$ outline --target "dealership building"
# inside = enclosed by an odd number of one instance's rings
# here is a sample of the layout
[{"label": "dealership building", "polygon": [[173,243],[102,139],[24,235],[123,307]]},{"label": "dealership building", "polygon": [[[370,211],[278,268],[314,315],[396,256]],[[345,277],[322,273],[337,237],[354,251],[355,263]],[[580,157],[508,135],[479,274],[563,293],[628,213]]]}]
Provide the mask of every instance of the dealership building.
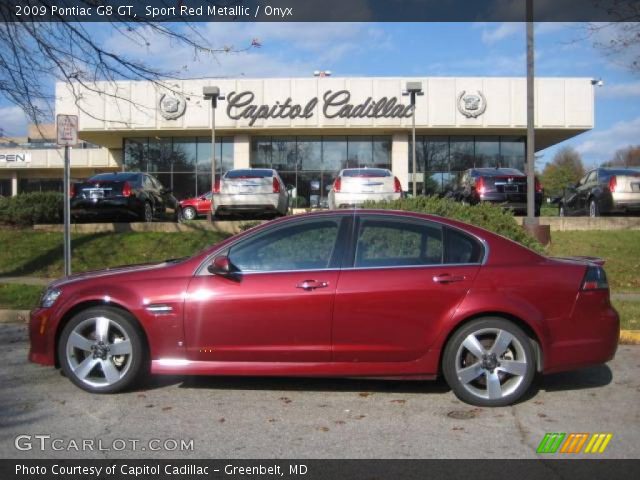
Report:
[{"label": "dealership building", "polygon": [[[211,143],[212,113],[211,100],[203,98],[203,87],[217,86],[224,96],[215,109],[215,161],[218,175],[232,168],[264,167],[277,169],[286,184],[294,186],[297,206],[323,206],[330,186],[340,169],[348,167],[381,167],[390,169],[400,180],[404,190],[411,191],[415,180],[418,193],[444,193],[467,168],[505,166],[524,170],[526,143],[526,82],[524,78],[476,77],[386,78],[314,77],[310,78],[222,79],[172,81],[160,86],[151,82],[125,81],[100,85],[93,92],[59,83],[56,89],[56,113],[79,115],[79,136],[84,142],[72,151],[72,177],[78,179],[106,171],[145,171],[153,174],[180,199],[205,193],[211,188]],[[594,86],[591,78],[537,78],[535,82],[535,112],[536,150],[541,150],[594,127]],[[0,194],[5,195],[26,191],[62,188],[62,152],[46,142],[25,142],[0,145]],[[409,96],[403,95],[407,82],[421,82],[423,95],[416,97],[415,115],[417,167],[413,173],[411,155],[412,109]]]}]

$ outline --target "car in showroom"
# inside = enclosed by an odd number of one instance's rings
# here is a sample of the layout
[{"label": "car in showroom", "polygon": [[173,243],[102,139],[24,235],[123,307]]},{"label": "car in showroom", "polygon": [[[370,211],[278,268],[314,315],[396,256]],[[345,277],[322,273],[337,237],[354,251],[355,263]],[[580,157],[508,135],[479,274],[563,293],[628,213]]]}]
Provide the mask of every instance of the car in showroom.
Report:
[{"label": "car in showroom", "polygon": [[178,202],[178,206],[179,212],[178,217],[187,220],[193,220],[200,216],[207,216],[211,211],[211,204],[212,192],[208,192],[195,198],[186,199]]},{"label": "car in showroom", "polygon": [[560,216],[582,216],[586,215],[593,217],[610,214],[640,214],[640,169],[630,168],[601,168],[592,169],[584,175],[576,185],[568,185],[558,203],[558,211]]},{"label": "car in showroom", "polygon": [[60,368],[76,386],[93,393],[115,393],[133,385],[148,374],[185,375],[376,377],[423,380],[444,376],[455,395],[474,405],[497,406],[512,404],[526,394],[536,373],[560,372],[606,362],[615,356],[619,333],[619,317],[609,300],[609,289],[602,261],[592,258],[548,258],[494,233],[450,219],[418,213],[362,209],[318,212],[278,219],[247,230],[184,259],[77,274],[51,283],[30,315],[30,361]]},{"label": "car in showroom", "polygon": [[368,201],[389,201],[401,198],[402,194],[402,186],[398,178],[394,176],[390,170],[381,168],[348,168],[340,171],[331,188],[328,195],[328,205],[330,209],[347,208],[360,206]]},{"label": "car in showroom", "polygon": [[219,218],[232,215],[244,215],[277,217],[286,215],[289,207],[289,193],[287,188],[276,170],[263,168],[231,169],[215,180],[213,192],[212,211],[214,217]]},{"label": "car in showroom", "polygon": [[[447,193],[448,197],[467,204],[474,205],[483,202],[496,203],[512,210],[517,214],[527,214],[527,176],[518,169],[501,167],[495,168],[489,167],[487,168],[474,168],[466,170],[460,177],[454,188]],[[543,188],[536,177],[535,182],[535,215],[539,217],[543,196]]]},{"label": "car in showroom", "polygon": [[82,182],[71,184],[70,198],[71,216],[74,221],[105,219],[121,219],[135,221],[151,222],[156,218],[164,217],[169,209],[175,211],[177,202],[170,189],[165,188],[157,178],[146,173],[138,172],[115,172],[97,174]]}]

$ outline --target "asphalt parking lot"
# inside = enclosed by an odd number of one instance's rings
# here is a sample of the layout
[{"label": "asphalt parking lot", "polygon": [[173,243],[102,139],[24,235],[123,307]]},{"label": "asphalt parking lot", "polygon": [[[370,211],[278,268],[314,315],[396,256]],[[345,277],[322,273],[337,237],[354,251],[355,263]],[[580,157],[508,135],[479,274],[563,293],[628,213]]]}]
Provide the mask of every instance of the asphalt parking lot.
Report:
[{"label": "asphalt parking lot", "polygon": [[[620,346],[615,360],[606,366],[541,378],[528,399],[514,406],[495,409],[475,408],[458,401],[442,381],[422,382],[327,379],[153,377],[139,390],[117,395],[91,395],[76,388],[56,370],[30,364],[26,359],[28,345],[25,325],[0,325],[0,458],[125,458],[129,457],[220,458],[531,458],[546,432],[611,432],[614,438],[601,458],[640,458],[640,434],[640,346]],[[144,446],[151,440],[193,440],[191,451],[151,451]],[[79,443],[84,439],[102,440],[101,451],[76,452],[72,440]],[[64,450],[41,450],[33,435],[51,435]],[[15,440],[18,435],[31,435],[34,450],[16,450]],[[125,449],[115,439],[134,439],[144,451],[134,451],[128,440]]]}]

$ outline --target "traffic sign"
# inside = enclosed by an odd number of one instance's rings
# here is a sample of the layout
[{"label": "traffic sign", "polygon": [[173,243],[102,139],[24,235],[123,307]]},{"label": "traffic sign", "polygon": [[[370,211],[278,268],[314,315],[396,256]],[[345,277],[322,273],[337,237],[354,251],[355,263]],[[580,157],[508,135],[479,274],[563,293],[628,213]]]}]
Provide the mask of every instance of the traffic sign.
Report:
[{"label": "traffic sign", "polygon": [[78,144],[78,116],[74,115],[68,115],[60,114],[56,116],[57,123],[57,144],[63,146],[72,146]]}]

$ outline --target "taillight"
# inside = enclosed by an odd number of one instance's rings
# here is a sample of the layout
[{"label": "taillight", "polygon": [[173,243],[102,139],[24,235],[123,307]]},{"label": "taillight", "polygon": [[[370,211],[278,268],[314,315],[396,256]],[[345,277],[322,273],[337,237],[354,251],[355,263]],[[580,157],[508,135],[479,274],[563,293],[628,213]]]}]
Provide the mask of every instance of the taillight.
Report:
[{"label": "taillight", "polygon": [[614,175],[610,177],[608,187],[611,193],[615,193],[617,186],[617,177]]},{"label": "taillight", "polygon": [[479,195],[484,195],[485,191],[484,178],[482,177],[477,177],[475,181],[475,188]]},{"label": "taillight", "polygon": [[333,188],[334,192],[340,192],[341,186],[341,178],[339,177],[334,181]]},{"label": "taillight", "polygon": [[215,179],[214,184],[213,193],[220,193],[220,179]]},{"label": "taillight", "polygon": [[76,192],[76,188],[74,183],[72,183],[70,184],[69,193],[69,197],[71,198],[75,197]]},{"label": "taillight", "polygon": [[122,194],[124,197],[128,197],[131,196],[132,192],[131,185],[130,186],[129,182],[125,181],[122,190]]},{"label": "taillight", "polygon": [[402,192],[402,188],[401,183],[397,177],[394,177],[394,189],[395,193],[400,193]]},{"label": "taillight", "polygon": [[535,187],[535,191],[538,193],[542,193],[543,189],[543,187],[542,185],[536,177],[534,185]]},{"label": "taillight", "polygon": [[609,287],[605,271],[601,266],[590,265],[587,269],[583,282],[582,286],[582,290],[588,291],[591,290],[608,289]]},{"label": "taillight", "polygon": [[273,183],[272,181],[273,189],[273,193],[280,193],[281,189],[280,183],[276,177],[273,177]]}]

